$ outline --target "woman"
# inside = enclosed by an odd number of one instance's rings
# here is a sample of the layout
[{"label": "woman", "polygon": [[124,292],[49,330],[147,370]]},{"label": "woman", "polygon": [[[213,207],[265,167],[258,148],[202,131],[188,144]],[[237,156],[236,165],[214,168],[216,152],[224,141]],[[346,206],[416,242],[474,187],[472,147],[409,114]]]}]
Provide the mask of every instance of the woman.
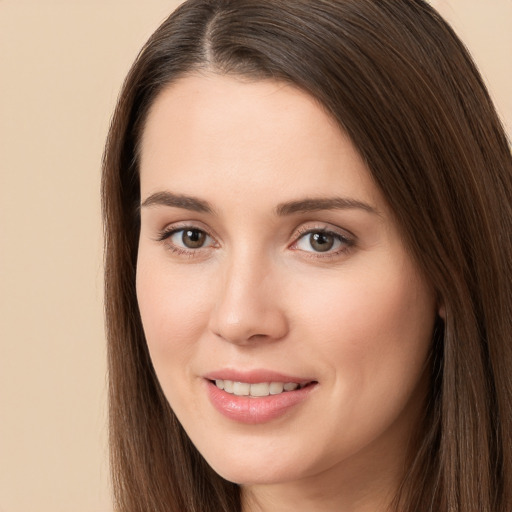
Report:
[{"label": "woman", "polygon": [[118,510],[234,511],[279,510],[511,511],[512,503],[512,350],[510,341],[512,310],[512,162],[506,138],[481,79],[462,44],[436,12],[421,0],[337,0],[305,1],[193,0],[185,2],[150,38],[127,77],[114,117],[104,158],[103,194],[106,235],[106,302],[109,345],[112,473]]}]

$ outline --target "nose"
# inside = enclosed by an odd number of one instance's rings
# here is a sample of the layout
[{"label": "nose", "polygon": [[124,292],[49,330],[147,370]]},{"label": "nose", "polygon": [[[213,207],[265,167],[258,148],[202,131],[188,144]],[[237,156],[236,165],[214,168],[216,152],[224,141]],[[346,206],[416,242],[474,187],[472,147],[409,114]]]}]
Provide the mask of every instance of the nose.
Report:
[{"label": "nose", "polygon": [[270,265],[260,261],[241,259],[240,261],[230,263],[222,274],[218,288],[217,301],[210,316],[209,329],[217,336],[231,343],[242,345],[265,341],[274,341],[284,338],[288,331],[288,320],[280,298],[281,292],[278,287],[278,280],[275,272]]}]

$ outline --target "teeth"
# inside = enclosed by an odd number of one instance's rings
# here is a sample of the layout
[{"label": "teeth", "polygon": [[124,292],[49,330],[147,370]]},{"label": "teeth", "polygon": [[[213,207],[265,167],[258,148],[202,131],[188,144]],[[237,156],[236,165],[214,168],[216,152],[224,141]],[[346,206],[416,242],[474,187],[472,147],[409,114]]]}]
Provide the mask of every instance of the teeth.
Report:
[{"label": "teeth", "polygon": [[261,397],[268,396],[270,393],[270,384],[268,383],[256,383],[250,385],[250,395],[254,397]]},{"label": "teeth", "polygon": [[233,393],[238,396],[247,396],[249,395],[251,390],[251,386],[249,383],[235,382],[233,384]]},{"label": "teeth", "polygon": [[271,382],[269,388],[269,393],[272,395],[274,395],[282,393],[284,389],[284,384],[279,382]]},{"label": "teeth", "polygon": [[254,383],[252,384],[227,380],[215,379],[215,385],[220,389],[237,396],[265,397],[271,395],[276,395],[284,392],[293,391],[300,388],[301,389],[308,384],[300,384],[292,382],[282,383],[284,382],[258,383]]}]

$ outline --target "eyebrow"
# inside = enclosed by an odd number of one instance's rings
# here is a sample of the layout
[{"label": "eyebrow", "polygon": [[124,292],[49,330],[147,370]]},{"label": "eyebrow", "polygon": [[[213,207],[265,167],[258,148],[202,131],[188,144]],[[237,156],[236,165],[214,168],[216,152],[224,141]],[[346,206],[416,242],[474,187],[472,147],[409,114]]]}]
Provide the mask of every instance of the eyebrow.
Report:
[{"label": "eyebrow", "polygon": [[[380,215],[380,213],[372,206],[362,201],[350,198],[338,197],[333,197],[329,198],[310,198],[282,203],[275,208],[275,213],[279,216],[287,216],[299,213],[305,213],[326,210],[360,209],[373,214]],[[150,195],[142,202],[141,207],[162,206],[180,208],[201,213],[213,214],[214,210],[210,203],[204,200],[191,196],[179,194],[175,194],[168,191],[160,191]]]},{"label": "eyebrow", "polygon": [[181,208],[202,213],[213,213],[213,209],[207,201],[191,196],[176,194],[167,191],[155,192],[149,196],[142,202],[141,207],[162,206]]},{"label": "eyebrow", "polygon": [[380,215],[379,211],[370,205],[366,203],[356,199],[340,197],[332,197],[330,198],[311,198],[283,203],[276,207],[276,213],[280,216],[285,216],[300,213],[305,213],[317,211],[328,210],[360,209],[376,215]]}]

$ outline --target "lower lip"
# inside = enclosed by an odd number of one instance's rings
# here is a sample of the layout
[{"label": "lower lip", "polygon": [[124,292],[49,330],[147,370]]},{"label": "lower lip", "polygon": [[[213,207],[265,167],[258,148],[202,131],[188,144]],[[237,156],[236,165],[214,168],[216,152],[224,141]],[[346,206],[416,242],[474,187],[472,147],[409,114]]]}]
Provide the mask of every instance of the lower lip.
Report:
[{"label": "lower lip", "polygon": [[239,396],[228,393],[218,388],[215,384],[210,381],[206,381],[210,400],[217,411],[229,419],[242,423],[251,424],[265,423],[282,416],[291,409],[305,400],[316,385],[312,384],[300,389],[292,391],[288,391],[275,395],[271,395],[264,397]]}]

